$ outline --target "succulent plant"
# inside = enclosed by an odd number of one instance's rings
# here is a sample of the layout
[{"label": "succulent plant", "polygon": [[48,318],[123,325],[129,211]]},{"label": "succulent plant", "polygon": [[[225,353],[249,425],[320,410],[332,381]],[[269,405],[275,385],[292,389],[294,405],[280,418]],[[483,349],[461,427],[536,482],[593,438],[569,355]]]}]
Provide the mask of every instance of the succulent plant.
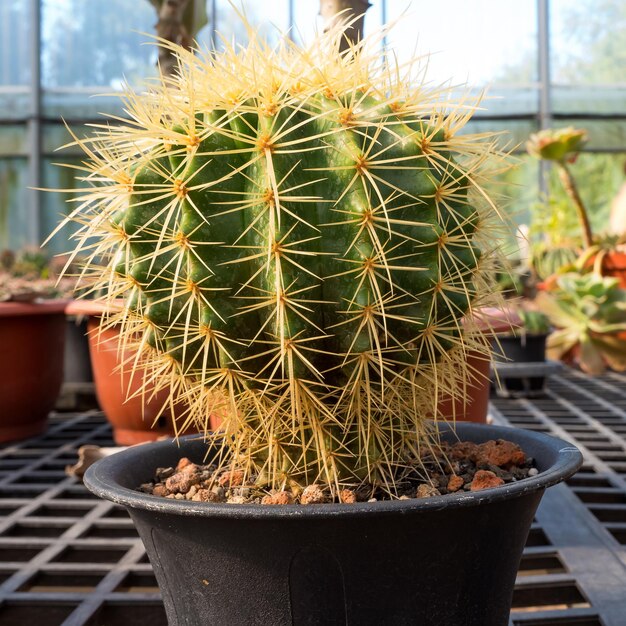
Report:
[{"label": "succulent plant", "polygon": [[537,306],[549,319],[556,329],[548,338],[547,349],[550,357],[577,363],[584,371],[595,375],[603,373],[607,366],[619,371],[626,370],[626,291],[621,289],[617,279],[600,276],[593,272],[582,274],[573,272],[558,276],[550,291],[540,293],[536,300]]},{"label": "succulent plant", "polygon": [[540,311],[523,308],[519,308],[518,313],[521,323],[521,327],[520,331],[522,334],[539,335],[545,335],[550,332],[551,328],[550,321],[547,315]]},{"label": "succulent plant", "polygon": [[59,273],[62,269],[41,250],[25,248],[17,251],[7,250],[0,251],[0,302],[31,302],[43,299],[60,299],[70,297],[74,290],[74,280],[68,277],[60,278]]},{"label": "succulent plant", "polygon": [[490,157],[501,158],[492,136],[461,133],[476,106],[464,96],[455,101],[447,89],[428,88],[415,61],[400,69],[390,58],[380,62],[380,33],[342,51],[345,24],[332,27],[303,50],[286,39],[271,49],[250,30],[248,47],[194,54],[171,45],[179,60],[178,75],[153,84],[145,93],[126,93],[126,109],[131,120],[101,127],[90,139],[75,140],[88,154],[82,177],[91,186],[68,219],[79,223],[77,252],[90,258],[83,273],[112,301],[124,298],[123,309],[109,320],[121,326],[123,343],[135,342],[144,357],[131,365],[151,372],[145,379],[171,389],[173,401],[184,400],[189,406],[186,422],[206,427],[215,410],[223,415],[222,429],[211,436],[225,463],[234,463],[269,489],[318,481],[333,489],[367,481],[393,492],[396,475],[429,441],[429,418],[437,415],[437,399],[443,391],[460,397],[474,374],[464,361],[467,350],[488,351],[471,311],[495,297],[491,268],[495,254],[494,228],[499,228],[498,210],[482,187],[490,172]]}]

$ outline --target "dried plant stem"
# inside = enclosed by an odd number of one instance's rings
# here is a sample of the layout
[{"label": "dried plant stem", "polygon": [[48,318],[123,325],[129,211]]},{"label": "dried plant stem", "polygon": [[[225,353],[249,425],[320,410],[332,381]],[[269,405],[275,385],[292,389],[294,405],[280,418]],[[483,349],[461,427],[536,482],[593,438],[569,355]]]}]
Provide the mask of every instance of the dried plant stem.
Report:
[{"label": "dried plant stem", "polygon": [[560,180],[566,192],[573,202],[576,210],[581,227],[583,240],[585,248],[590,248],[593,244],[593,236],[587,210],[580,195],[575,181],[565,162],[557,162],[557,167]]}]

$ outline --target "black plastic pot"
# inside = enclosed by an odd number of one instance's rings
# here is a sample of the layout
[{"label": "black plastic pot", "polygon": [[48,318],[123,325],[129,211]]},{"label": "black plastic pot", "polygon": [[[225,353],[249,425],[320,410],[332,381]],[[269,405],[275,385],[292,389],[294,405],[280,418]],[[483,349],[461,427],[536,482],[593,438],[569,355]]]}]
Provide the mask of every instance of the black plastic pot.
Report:
[{"label": "black plastic pot", "polygon": [[527,334],[523,335],[498,335],[492,340],[493,356],[496,360],[504,362],[544,362],[546,357],[546,344],[547,334],[535,335],[537,334]]},{"label": "black plastic pot", "polygon": [[[491,340],[492,346],[492,353],[497,369],[499,364],[503,365],[502,370],[506,370],[509,364],[523,364],[546,363],[546,342],[548,335],[524,334],[526,335],[498,335]],[[516,376],[514,368],[508,368],[505,376],[500,376],[500,384],[509,392],[515,393],[520,392],[534,394],[542,391],[545,386],[545,375],[542,367],[537,367],[537,375],[529,376],[524,369],[524,375]]]},{"label": "black plastic pot", "polygon": [[507,626],[514,581],[527,534],[544,489],[567,478],[577,470],[583,460],[579,451],[568,443],[539,433],[467,423],[457,425],[459,438],[476,442],[501,437],[518,443],[538,463],[539,475],[489,490],[414,500],[339,505],[279,506],[213,504],[158,498],[132,490],[152,477],[157,466],[173,466],[182,455],[201,462],[207,450],[203,442],[183,440],[180,449],[169,440],[133,447],[101,460],[86,472],[85,483],[95,494],[126,506],[143,540],[161,589],[170,625],[334,625]]},{"label": "black plastic pot", "polygon": [[93,376],[89,351],[89,345],[87,335],[87,324],[86,319],[68,318],[66,321],[66,341],[64,361],[64,383],[84,383],[93,381]]}]

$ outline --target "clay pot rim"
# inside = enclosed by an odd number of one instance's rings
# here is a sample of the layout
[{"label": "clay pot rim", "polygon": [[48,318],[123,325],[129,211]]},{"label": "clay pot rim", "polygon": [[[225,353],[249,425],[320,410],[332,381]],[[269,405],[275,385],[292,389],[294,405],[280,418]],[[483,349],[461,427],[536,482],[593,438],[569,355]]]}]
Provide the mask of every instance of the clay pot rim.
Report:
[{"label": "clay pot rim", "polygon": [[512,334],[514,330],[522,325],[522,321],[518,314],[512,309],[508,308],[486,307],[476,309],[473,313],[472,320],[484,334],[488,336]]},{"label": "clay pot rim", "polygon": [[616,250],[608,252],[605,256],[604,261],[609,267],[606,269],[621,271],[626,270],[626,252]]},{"label": "clay pot rim", "polygon": [[33,302],[0,302],[0,318],[20,316],[44,315],[57,314],[64,314],[69,300],[38,300]]},{"label": "clay pot rim", "polygon": [[110,302],[105,302],[97,300],[71,300],[66,306],[65,311],[66,315],[73,316],[92,316],[96,317],[101,316],[107,313],[115,313],[122,309],[123,305],[123,300],[117,300]]}]

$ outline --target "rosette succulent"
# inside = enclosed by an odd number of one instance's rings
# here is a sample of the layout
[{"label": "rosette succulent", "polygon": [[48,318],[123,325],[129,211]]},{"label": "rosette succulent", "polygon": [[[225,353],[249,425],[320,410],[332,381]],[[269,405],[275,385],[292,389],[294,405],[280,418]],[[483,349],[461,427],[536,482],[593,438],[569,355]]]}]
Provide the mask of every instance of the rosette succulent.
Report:
[{"label": "rosette succulent", "polygon": [[607,366],[618,371],[626,371],[626,290],[620,289],[618,279],[599,276],[595,273],[580,274],[572,272],[557,277],[555,283],[550,290],[539,294],[536,300],[538,307],[549,319],[556,329],[548,338],[547,346],[549,357],[576,363],[586,372],[593,375],[603,374]]},{"label": "rosette succulent", "polygon": [[561,162],[568,160],[574,160],[587,142],[588,138],[585,130],[571,127],[559,129],[545,129],[531,135],[526,145],[529,154],[538,158],[552,161]]}]

